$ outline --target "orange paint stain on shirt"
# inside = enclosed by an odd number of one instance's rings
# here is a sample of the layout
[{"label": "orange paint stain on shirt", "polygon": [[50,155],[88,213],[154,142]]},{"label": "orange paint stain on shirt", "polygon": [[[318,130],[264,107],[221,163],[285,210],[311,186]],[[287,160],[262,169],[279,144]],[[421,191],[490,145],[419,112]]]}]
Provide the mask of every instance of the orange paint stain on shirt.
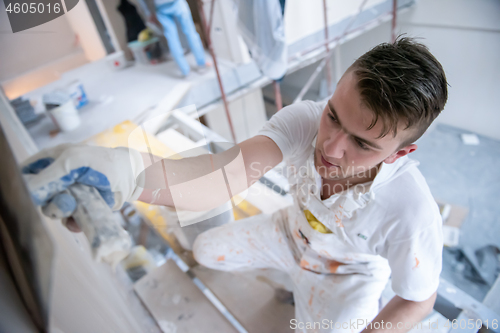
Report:
[{"label": "orange paint stain on shirt", "polygon": [[226,260],[225,259],[225,255],[220,255],[222,256],[218,256],[217,259],[218,262]]},{"label": "orange paint stain on shirt", "polygon": [[411,269],[415,269],[418,268],[418,267],[420,263],[420,262],[417,257],[415,257],[416,265]]},{"label": "orange paint stain on shirt", "polygon": [[306,268],[309,266],[309,262],[303,259],[301,259],[300,264],[301,267]]},{"label": "orange paint stain on shirt", "polygon": [[297,230],[295,230],[294,233],[296,237],[300,239],[301,237]]},{"label": "orange paint stain on shirt", "polygon": [[337,272],[339,266],[343,264],[342,263],[335,261],[330,261],[328,265],[328,269],[330,273],[336,273],[336,270]]},{"label": "orange paint stain on shirt", "polygon": [[319,296],[323,296],[322,295],[325,291],[326,290],[322,290],[319,292]]},{"label": "orange paint stain on shirt", "polygon": [[311,306],[312,306],[313,299],[314,295],[314,285],[311,289],[311,296],[308,303],[310,307]]},{"label": "orange paint stain on shirt", "polygon": [[282,238],[280,236],[279,240],[279,243],[282,243]]},{"label": "orange paint stain on shirt", "polygon": [[320,250],[320,252],[318,253],[323,254],[327,256],[330,256],[330,254],[325,250]]},{"label": "orange paint stain on shirt", "polygon": [[257,247],[255,243],[255,240],[251,238],[249,238],[248,241],[249,245],[254,249],[258,248]]},{"label": "orange paint stain on shirt", "polygon": [[236,250],[236,254],[241,254],[242,252],[242,250],[238,250],[237,252]]},{"label": "orange paint stain on shirt", "polygon": [[341,220],[342,215],[341,213],[340,215],[341,217],[339,217],[336,213],[335,216],[335,222],[339,228],[340,227],[342,228],[345,226],[342,223],[342,218]]}]

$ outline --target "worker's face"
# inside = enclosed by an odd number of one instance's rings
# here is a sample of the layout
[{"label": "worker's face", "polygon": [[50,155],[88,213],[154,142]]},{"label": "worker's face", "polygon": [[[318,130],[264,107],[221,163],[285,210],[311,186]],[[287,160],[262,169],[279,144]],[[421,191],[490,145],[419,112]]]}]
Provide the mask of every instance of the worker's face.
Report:
[{"label": "worker's face", "polygon": [[372,121],[374,114],[365,106],[357,89],[355,75],[352,71],[345,74],[338,84],[334,94],[327,104],[322,115],[316,144],[315,157],[315,164],[317,172],[325,179],[335,180],[348,179],[352,178],[354,182],[371,179],[376,175],[377,167],[383,162],[390,164],[394,162],[399,158],[415,150],[418,147],[414,144],[398,149],[401,143],[411,134],[408,130],[398,128],[397,137],[393,136],[392,132],[381,138],[377,138],[380,134],[383,126],[382,121],[378,121],[374,127],[367,130]]}]

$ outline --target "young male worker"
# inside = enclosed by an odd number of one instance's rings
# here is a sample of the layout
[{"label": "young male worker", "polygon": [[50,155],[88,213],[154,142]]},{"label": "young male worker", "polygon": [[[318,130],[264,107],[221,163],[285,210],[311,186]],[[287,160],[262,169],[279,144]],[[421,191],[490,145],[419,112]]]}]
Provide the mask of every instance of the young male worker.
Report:
[{"label": "young male worker", "polygon": [[[243,191],[260,178],[266,170],[285,160],[288,166],[286,172],[295,204],[270,215],[260,215],[212,229],[200,235],[194,245],[194,254],[199,263],[214,269],[231,271],[261,268],[277,268],[289,273],[294,284],[295,318],[289,325],[299,331],[344,332],[406,332],[433,309],[441,270],[442,238],[440,213],[417,164],[406,156],[418,148],[414,143],[443,109],[447,98],[447,84],[443,68],[425,47],[408,38],[401,38],[393,44],[381,44],[359,58],[346,72],[326,105],[308,101],[295,104],[281,110],[265,125],[258,135],[235,146],[243,158],[242,164],[234,163],[234,152],[201,156],[174,161],[165,159],[152,165],[149,156],[124,148],[113,149],[82,146],[63,146],[42,153],[30,159],[24,170],[32,174],[29,183],[35,201],[43,205],[50,201],[61,201],[58,191],[75,181],[97,186],[110,206],[118,209],[125,201],[136,200],[193,210],[209,210],[227,201],[228,184],[233,194]],[[226,170],[226,184],[218,186],[211,175],[201,186],[176,189],[192,175],[207,175],[204,165],[214,174],[223,166]],[[382,310],[378,309],[378,301],[390,275],[395,296]],[[137,186],[136,177],[145,166],[149,168],[142,180],[149,184]],[[165,175],[169,186],[157,185],[159,192],[153,189],[155,182],[165,182]]]}]

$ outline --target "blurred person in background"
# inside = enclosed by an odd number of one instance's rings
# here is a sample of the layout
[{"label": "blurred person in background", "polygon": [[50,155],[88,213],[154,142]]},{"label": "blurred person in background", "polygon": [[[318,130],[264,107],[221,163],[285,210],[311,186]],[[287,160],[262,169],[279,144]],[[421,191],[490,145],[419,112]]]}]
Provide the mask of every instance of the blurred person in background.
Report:
[{"label": "blurred person in background", "polygon": [[176,23],[178,23],[187,39],[190,48],[195,58],[198,71],[203,72],[211,64],[206,61],[203,45],[194,24],[188,3],[184,0],[137,0],[149,22],[162,27],[169,46],[170,52],[181,72],[183,77],[187,77],[190,72],[190,67],[184,55],[184,51],[180,41]]}]

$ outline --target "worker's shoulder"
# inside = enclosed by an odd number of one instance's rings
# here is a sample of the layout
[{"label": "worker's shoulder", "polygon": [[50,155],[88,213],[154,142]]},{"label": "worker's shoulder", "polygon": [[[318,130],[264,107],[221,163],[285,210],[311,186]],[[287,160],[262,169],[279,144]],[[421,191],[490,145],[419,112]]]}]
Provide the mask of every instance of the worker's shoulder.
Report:
[{"label": "worker's shoulder", "polygon": [[392,224],[405,226],[406,231],[410,234],[418,233],[419,231],[440,223],[440,214],[438,206],[429,188],[425,179],[417,167],[415,166],[408,169],[403,173],[391,180],[386,186],[382,187],[377,195],[386,211],[386,221]]},{"label": "worker's shoulder", "polygon": [[309,144],[317,133],[322,112],[321,107],[317,102],[309,101],[303,101],[285,107],[281,110],[274,114],[264,127],[264,129],[274,130],[278,129],[285,133],[288,139],[292,141],[297,141],[296,144]]},{"label": "worker's shoulder", "polygon": [[289,105],[280,110],[277,114],[291,114],[300,115],[304,117],[308,117],[312,118],[316,120],[320,117],[326,103],[327,102],[318,102],[306,100]]}]

